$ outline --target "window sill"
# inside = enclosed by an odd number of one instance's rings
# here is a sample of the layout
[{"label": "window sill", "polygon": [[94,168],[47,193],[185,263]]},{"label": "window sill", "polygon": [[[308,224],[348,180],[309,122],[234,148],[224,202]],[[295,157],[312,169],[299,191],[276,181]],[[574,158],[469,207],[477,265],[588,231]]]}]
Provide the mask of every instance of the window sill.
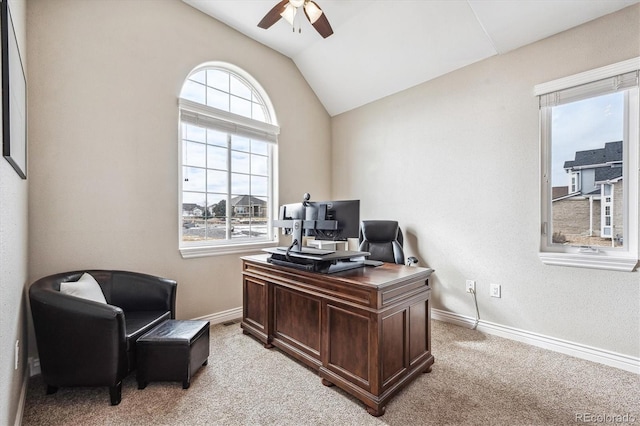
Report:
[{"label": "window sill", "polygon": [[179,249],[181,256],[185,259],[235,254],[245,254],[258,251],[264,248],[276,247],[278,242],[268,241],[265,242],[255,243],[235,244],[212,246],[196,246],[180,247]]},{"label": "window sill", "polygon": [[578,267],[629,272],[633,271],[638,263],[638,259],[634,258],[617,256],[610,256],[602,253],[594,254],[555,253],[544,252],[546,253],[539,253],[540,260],[545,264],[550,265]]}]

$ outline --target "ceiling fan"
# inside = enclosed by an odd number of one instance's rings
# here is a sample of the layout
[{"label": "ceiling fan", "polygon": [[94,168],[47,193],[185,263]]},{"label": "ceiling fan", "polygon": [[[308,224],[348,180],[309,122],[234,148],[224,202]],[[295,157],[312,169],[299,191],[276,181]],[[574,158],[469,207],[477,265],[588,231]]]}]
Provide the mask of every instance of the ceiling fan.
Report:
[{"label": "ceiling fan", "polygon": [[307,18],[312,25],[324,39],[334,34],[326,16],[320,8],[314,1],[308,0],[282,0],[265,15],[262,20],[258,23],[258,27],[268,29],[282,17],[293,26],[294,24],[294,19],[299,8],[302,7]]}]

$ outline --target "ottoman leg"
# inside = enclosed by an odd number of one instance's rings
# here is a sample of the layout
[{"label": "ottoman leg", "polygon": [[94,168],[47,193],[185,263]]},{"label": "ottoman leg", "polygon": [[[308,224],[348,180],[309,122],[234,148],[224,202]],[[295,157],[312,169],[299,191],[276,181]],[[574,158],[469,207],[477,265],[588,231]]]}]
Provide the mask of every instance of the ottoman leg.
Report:
[{"label": "ottoman leg", "polygon": [[138,389],[140,390],[145,389],[148,384],[148,382],[142,381],[138,381]]},{"label": "ottoman leg", "polygon": [[202,366],[207,366],[208,364],[208,359],[207,359],[203,362]]},{"label": "ottoman leg", "polygon": [[114,386],[109,387],[111,403],[112,406],[118,405],[121,401],[121,394],[122,382],[120,381]]},{"label": "ottoman leg", "polygon": [[184,380],[182,384],[182,388],[184,389],[188,389],[190,386],[190,381],[188,380]]}]

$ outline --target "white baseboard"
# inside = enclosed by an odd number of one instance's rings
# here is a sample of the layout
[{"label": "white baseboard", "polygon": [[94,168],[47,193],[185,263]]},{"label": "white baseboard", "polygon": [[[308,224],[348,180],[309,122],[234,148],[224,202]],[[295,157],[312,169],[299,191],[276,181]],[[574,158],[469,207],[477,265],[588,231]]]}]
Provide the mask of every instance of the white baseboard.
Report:
[{"label": "white baseboard", "polygon": [[29,377],[27,370],[25,370],[17,409],[14,424],[14,426],[21,426],[26,402],[26,397],[28,385]]},{"label": "white baseboard", "polygon": [[220,312],[207,315],[202,317],[194,318],[194,320],[208,320],[212,325],[234,320],[238,319],[242,317],[242,306],[235,308]]},{"label": "white baseboard", "polygon": [[[494,323],[480,319],[476,328],[478,331],[521,342],[546,349],[625,370],[640,375],[640,358],[630,356],[609,351],[536,333]],[[475,318],[432,308],[431,315],[432,319],[443,321],[467,328],[473,328],[476,322]]]}]

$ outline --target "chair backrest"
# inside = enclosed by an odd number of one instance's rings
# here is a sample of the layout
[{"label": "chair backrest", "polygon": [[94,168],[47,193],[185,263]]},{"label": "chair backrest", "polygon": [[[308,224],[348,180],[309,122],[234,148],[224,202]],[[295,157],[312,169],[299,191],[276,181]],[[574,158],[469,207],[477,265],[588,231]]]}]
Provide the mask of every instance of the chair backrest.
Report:
[{"label": "chair backrest", "polygon": [[397,221],[383,220],[368,220],[366,221],[361,221],[359,235],[359,250],[370,252],[369,259],[399,264],[405,264],[405,256],[403,250],[403,235]]}]

